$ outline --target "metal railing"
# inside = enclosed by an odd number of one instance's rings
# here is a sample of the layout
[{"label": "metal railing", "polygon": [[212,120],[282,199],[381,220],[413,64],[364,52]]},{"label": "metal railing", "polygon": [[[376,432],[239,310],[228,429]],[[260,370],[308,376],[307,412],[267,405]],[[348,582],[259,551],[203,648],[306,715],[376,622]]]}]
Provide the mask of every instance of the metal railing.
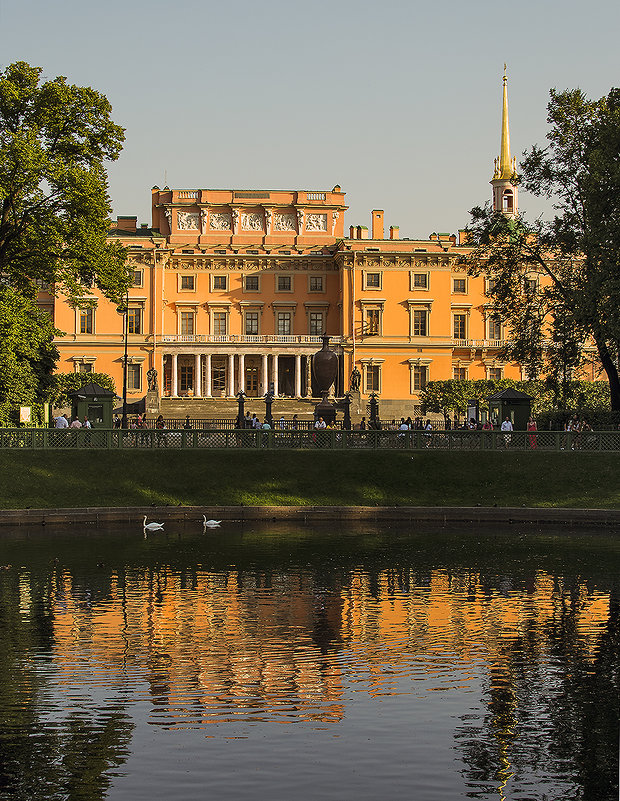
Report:
[{"label": "metal railing", "polygon": [[[283,335],[273,334],[259,335],[253,334],[239,335],[176,334],[172,335],[166,334],[158,338],[159,343],[189,343],[260,344],[305,344],[318,345],[322,344],[322,337],[318,335]],[[344,342],[346,338],[331,335],[330,342],[340,344]]]},{"label": "metal railing", "polygon": [[374,450],[378,449],[422,451],[428,449],[448,451],[557,451],[620,452],[620,431],[562,432],[550,431],[528,432],[474,431],[458,430],[427,432],[423,431],[307,429],[299,428],[295,430],[210,429],[137,429],[131,430],[111,429],[0,429],[0,449],[162,449],[281,449]]}]

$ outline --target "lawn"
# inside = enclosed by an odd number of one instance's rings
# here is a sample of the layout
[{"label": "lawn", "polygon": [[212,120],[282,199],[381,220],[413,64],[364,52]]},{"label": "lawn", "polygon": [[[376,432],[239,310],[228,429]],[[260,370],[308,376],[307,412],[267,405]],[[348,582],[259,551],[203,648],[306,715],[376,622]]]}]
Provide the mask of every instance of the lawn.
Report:
[{"label": "lawn", "polygon": [[198,505],[264,505],[515,506],[593,508],[620,508],[620,479],[617,454],[572,452],[550,453],[483,453],[431,452],[399,453],[379,451],[365,453],[274,451],[167,451],[131,452],[97,451],[0,451],[0,508],[62,508],[91,506]]}]

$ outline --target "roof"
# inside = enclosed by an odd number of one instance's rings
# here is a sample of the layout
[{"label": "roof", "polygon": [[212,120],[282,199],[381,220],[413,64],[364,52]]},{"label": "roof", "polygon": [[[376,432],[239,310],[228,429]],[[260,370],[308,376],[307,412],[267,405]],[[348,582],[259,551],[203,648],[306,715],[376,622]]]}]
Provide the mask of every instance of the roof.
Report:
[{"label": "roof", "polygon": [[98,384],[91,382],[71,392],[67,393],[69,397],[117,397],[116,393]]},{"label": "roof", "polygon": [[528,394],[510,387],[499,391],[488,397],[487,400],[532,400],[533,396],[528,395]]}]

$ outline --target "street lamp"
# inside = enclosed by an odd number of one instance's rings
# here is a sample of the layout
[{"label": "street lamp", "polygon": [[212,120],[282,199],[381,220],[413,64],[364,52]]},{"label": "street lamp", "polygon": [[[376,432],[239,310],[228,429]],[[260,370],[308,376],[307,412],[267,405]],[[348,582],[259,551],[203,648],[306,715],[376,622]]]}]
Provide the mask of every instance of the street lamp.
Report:
[{"label": "street lamp", "polygon": [[128,350],[128,293],[126,293],[124,305],[117,307],[117,312],[123,315],[123,329],[124,347],[123,370],[123,406],[121,428],[126,430],[127,426],[127,372]]}]

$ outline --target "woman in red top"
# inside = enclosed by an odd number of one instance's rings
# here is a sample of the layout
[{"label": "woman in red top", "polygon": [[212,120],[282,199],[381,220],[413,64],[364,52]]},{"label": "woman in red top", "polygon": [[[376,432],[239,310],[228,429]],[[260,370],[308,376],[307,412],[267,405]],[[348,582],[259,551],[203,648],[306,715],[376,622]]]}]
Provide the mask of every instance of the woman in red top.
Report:
[{"label": "woman in red top", "polygon": [[[529,433],[528,440],[529,438],[529,445],[531,449],[537,449],[537,438],[536,433]],[[527,432],[537,432],[537,425],[535,419],[532,417],[530,417],[527,426]]]}]

